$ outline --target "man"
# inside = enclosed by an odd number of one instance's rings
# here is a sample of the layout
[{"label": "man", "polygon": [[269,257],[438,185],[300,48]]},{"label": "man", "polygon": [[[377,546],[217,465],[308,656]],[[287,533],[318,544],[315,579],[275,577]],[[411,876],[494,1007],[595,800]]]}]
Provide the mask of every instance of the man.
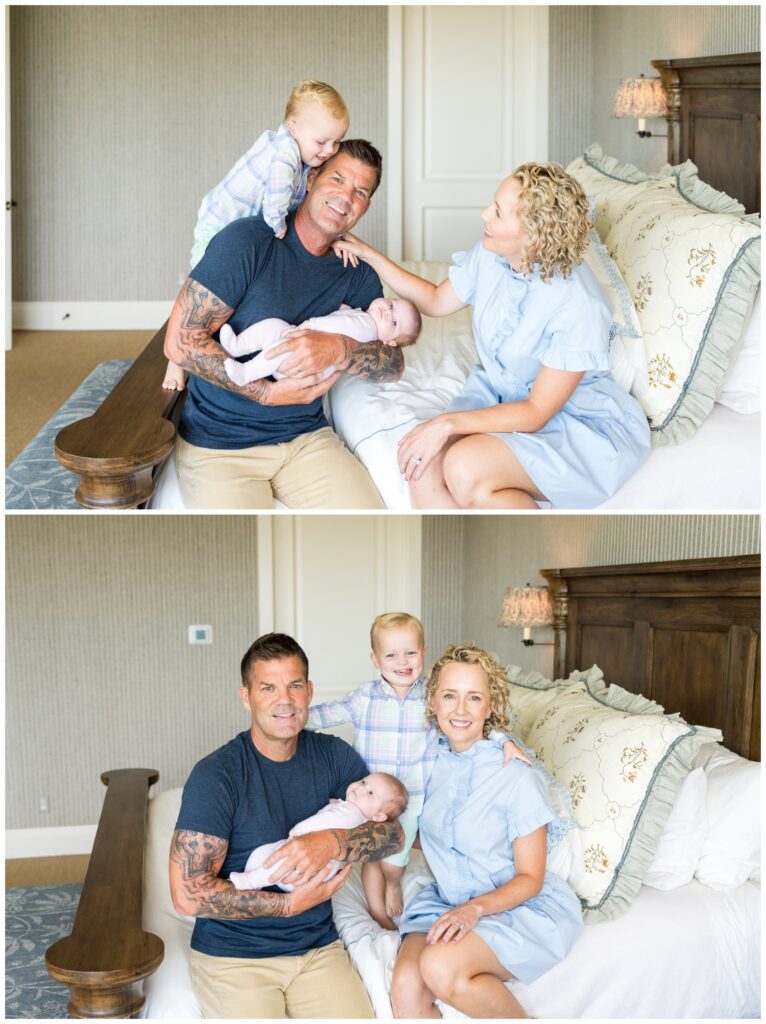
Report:
[{"label": "man", "polygon": [[[377,275],[366,264],[345,268],[330,246],[366,212],[381,177],[382,161],[378,150],[363,140],[342,141],[337,154],[309,174],[305,199],[288,221],[287,235],[278,241],[260,216],[230,223],[211,242],[179,292],[166,332],[165,355],[191,374],[176,447],[179,481],[187,508],[271,508],[274,495],[293,508],[382,508],[382,502],[366,470],[342,444],[325,420],[321,399],[342,372],[379,381],[398,380],[404,366],[401,350],[376,342],[361,345],[342,335],[303,330],[273,350],[275,368],[288,376],[278,381],[265,379],[240,387],[229,380],[223,365],[226,354],[216,340],[218,330],[227,320],[236,333],[262,319],[275,316],[295,325],[314,315],[326,315],[343,304],[364,308],[383,292]],[[334,364],[338,372],[322,381],[322,372]]]},{"label": "man", "polygon": [[[253,643],[242,660],[241,700],[252,716],[250,729],[196,764],[187,781],[170,851],[170,885],[174,906],[180,913],[196,917],[191,956],[193,986],[206,1018],[371,1018],[373,1014],[368,996],[334,928],[330,898],[346,881],[353,862],[385,858],[403,847],[403,832],[397,821],[369,822],[349,830],[323,830],[290,840],[265,865],[280,863],[273,880],[288,882],[295,890],[237,890],[228,879],[230,871],[243,871],[249,853],[258,845],[284,838],[297,822],[315,813],[332,798],[343,798],[349,785],[367,775],[367,767],[353,748],[337,737],[304,730],[313,693],[306,655],[294,639],[283,634],[266,634]],[[347,864],[330,882],[323,882],[331,858]]]}]

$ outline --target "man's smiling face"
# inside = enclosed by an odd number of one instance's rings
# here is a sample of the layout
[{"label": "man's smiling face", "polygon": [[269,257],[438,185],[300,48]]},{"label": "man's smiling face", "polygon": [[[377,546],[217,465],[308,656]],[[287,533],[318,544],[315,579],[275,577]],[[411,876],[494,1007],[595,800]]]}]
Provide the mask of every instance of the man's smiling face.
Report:
[{"label": "man's smiling face", "polygon": [[371,196],[376,184],[377,175],[374,168],[345,153],[339,153],[314,172],[310,173],[307,185],[308,190],[299,212],[314,228],[327,236],[331,241],[344,231],[351,229],[369,208]]},{"label": "man's smiling face", "polygon": [[303,665],[300,658],[293,656],[274,660],[253,662],[250,672],[249,686],[240,688],[241,703],[251,712],[251,733],[256,747],[267,756],[277,758],[280,751],[287,752],[285,748],[294,748],[296,738],[305,725],[308,717],[308,708],[313,695],[313,686],[305,677]]}]

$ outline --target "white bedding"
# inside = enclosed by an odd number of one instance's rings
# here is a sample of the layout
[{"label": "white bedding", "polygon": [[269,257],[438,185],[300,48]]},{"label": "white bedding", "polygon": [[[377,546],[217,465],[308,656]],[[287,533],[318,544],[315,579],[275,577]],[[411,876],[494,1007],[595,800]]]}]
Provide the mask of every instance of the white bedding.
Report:
[{"label": "white bedding", "polygon": [[[752,882],[722,893],[695,882],[667,893],[643,886],[629,912],[619,919],[587,926],[567,958],[530,986],[512,982],[509,986],[530,1015],[542,1018],[752,1018],[760,1015],[760,887]],[[358,870],[333,900],[335,923],[369,992],[377,1018],[392,1018],[388,995],[392,967],[398,945],[398,934],[381,930],[366,914]],[[405,878],[405,899],[409,899],[431,877],[421,854],[415,850]],[[443,1016],[462,1016],[449,1007],[442,1008]]]},{"label": "white bedding", "polygon": [[[616,920],[587,926],[572,951],[563,962],[530,986],[512,983],[511,987],[529,1013],[543,1018],[757,1018],[760,1014],[760,887],[753,881],[723,892],[695,882],[667,893],[643,886],[629,913]],[[181,789],[161,793],[150,801],[144,887],[144,928],[162,937],[166,953],[159,970],[145,982],[146,1003],[140,1015],[145,1018],[194,1019],[202,1016],[191,989],[188,955],[193,919],[180,917],[171,906],[167,872],[167,852],[180,805]],[[391,1018],[388,994],[392,966],[398,945],[398,934],[381,930],[364,910],[358,866],[333,902],[336,924],[369,991],[377,1017]],[[421,853],[414,852],[403,882],[406,900],[429,878]],[[458,1016],[454,1010],[446,1008],[444,1016]]]},{"label": "white bedding", "polygon": [[[344,376],[338,381],[324,402],[328,418],[347,446],[368,469],[388,509],[399,512],[412,508],[408,492],[396,462],[396,444],[413,425],[437,415],[459,391],[477,359],[471,331],[470,308],[443,319],[423,318],[424,328],[416,344],[404,350],[406,368],[401,381],[382,385]],[[646,461],[620,491],[599,508],[622,510],[702,509],[756,510],[760,508],[761,423],[759,413],[744,415],[716,402],[710,416],[693,437],[685,443],[654,449]],[[160,474],[151,507],[157,509],[184,509],[172,455]],[[445,278],[448,264],[409,262],[407,268],[436,282]]]}]

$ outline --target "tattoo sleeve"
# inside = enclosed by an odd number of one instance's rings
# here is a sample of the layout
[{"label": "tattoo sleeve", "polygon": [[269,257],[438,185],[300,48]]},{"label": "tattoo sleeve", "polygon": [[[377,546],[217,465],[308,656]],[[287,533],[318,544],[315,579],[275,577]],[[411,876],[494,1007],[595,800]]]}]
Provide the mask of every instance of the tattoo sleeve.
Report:
[{"label": "tattoo sleeve", "polygon": [[385,345],[379,342],[373,342],[353,346],[354,352],[349,339],[344,337],[345,353],[341,364],[345,373],[380,383],[399,380],[404,368],[404,356],[399,348]]},{"label": "tattoo sleeve", "polygon": [[191,278],[187,278],[176,301],[167,330],[166,355],[185,370],[215,385],[246,396],[266,404],[271,385],[270,381],[263,379],[244,386],[238,386],[229,379],[224,367],[225,353],[221,346],[212,336],[232,315],[234,310],[203,286]]},{"label": "tattoo sleeve", "polygon": [[380,860],[398,852],[403,848],[404,833],[397,820],[378,822],[370,821],[350,830],[331,830],[338,842],[339,852],[334,858],[346,863],[353,863],[359,861]]},{"label": "tattoo sleeve", "polygon": [[189,913],[198,917],[240,920],[258,917],[289,917],[289,894],[267,892],[259,890],[237,890],[231,882],[217,877],[225,858],[229,844],[223,839],[202,833],[177,829],[173,834],[170,855],[171,885],[174,889],[174,896],[180,896]]}]

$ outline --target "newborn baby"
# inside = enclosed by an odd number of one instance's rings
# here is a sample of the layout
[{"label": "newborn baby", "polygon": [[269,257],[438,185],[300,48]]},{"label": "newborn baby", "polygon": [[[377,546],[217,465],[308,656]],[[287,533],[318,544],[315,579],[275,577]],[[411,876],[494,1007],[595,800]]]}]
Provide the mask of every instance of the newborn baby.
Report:
[{"label": "newborn baby", "polygon": [[[290,830],[289,838],[320,830],[334,828],[350,829],[369,821],[382,821],[400,816],[406,808],[408,797],[407,790],[397,778],[385,773],[373,773],[350,785],[346,792],[346,799],[341,801],[332,800],[315,814],[298,823]],[[262,863],[289,840],[284,839],[257,847],[249,856],[243,872],[232,872],[229,877],[237,889],[260,889],[274,884],[284,891],[292,891],[294,887],[288,884],[271,882],[271,876],[278,872],[281,861],[265,869]],[[333,877],[343,865],[338,861],[332,860],[325,881]]]},{"label": "newborn baby", "polygon": [[[225,360],[224,366],[229,377],[235,384],[242,385],[268,376],[283,377],[276,369],[280,361],[267,357],[268,350],[283,341],[290,332],[299,329],[307,329],[347,335],[361,343],[379,341],[387,345],[402,347],[415,341],[421,329],[421,317],[414,304],[404,299],[375,298],[366,311],[343,305],[336,311],[326,316],[309,318],[297,327],[277,318],[268,318],[253,324],[237,336],[228,324],[222,325],[219,335],[221,346],[233,357],[259,352],[256,357],[243,364],[231,358]],[[331,365],[322,375],[323,380],[335,372],[335,367]]]}]

